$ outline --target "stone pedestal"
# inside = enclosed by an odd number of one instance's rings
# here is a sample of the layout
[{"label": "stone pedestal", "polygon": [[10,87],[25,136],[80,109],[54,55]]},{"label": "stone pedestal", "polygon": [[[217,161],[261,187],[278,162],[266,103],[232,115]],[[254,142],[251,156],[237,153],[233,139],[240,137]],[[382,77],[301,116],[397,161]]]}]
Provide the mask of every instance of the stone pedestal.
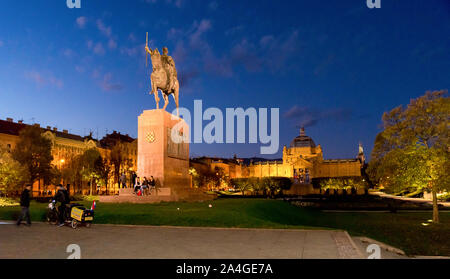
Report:
[{"label": "stone pedestal", "polygon": [[145,110],[138,118],[138,159],[137,174],[140,178],[147,177],[148,179],[153,176],[160,191],[180,198],[185,195],[190,186],[189,165],[189,144],[184,142],[178,143],[176,138],[172,137],[172,129],[178,138],[189,133],[189,128],[184,120],[161,109]]}]

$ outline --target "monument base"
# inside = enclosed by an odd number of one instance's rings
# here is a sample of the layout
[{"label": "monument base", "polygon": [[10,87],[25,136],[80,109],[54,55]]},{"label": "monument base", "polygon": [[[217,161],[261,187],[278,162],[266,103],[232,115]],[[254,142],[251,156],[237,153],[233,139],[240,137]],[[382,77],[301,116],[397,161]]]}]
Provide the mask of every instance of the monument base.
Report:
[{"label": "monument base", "polygon": [[188,201],[207,201],[215,199],[217,197],[214,195],[209,195],[195,189],[186,190],[184,195],[173,195],[171,189],[172,188],[162,188],[150,191],[149,195],[143,196],[138,196],[134,193],[134,189],[130,188],[126,188],[124,189],[119,189],[119,195],[111,196],[100,196],[98,200],[102,203],[156,203],[165,202]]},{"label": "monument base", "polygon": [[[152,175],[155,180],[157,189],[170,193],[169,195],[172,200],[207,200],[214,198],[190,187],[191,183],[191,178],[189,174],[189,143],[179,140],[183,137],[189,138],[189,127],[183,119],[171,114],[163,109],[157,109],[153,110],[145,110],[138,118],[138,155],[137,174],[142,180],[145,176],[148,180]],[[170,190],[162,190],[167,188]]]}]

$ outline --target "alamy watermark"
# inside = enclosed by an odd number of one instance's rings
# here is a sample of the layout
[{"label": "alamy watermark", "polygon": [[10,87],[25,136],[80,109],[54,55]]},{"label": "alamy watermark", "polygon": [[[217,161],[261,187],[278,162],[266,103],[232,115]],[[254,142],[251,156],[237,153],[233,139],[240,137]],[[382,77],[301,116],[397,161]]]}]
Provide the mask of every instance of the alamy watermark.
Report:
[{"label": "alamy watermark", "polygon": [[366,252],[369,254],[368,259],[381,259],[381,249],[379,245],[375,244],[371,244],[366,248]]},{"label": "alamy watermark", "polygon": [[68,253],[70,253],[67,259],[81,259],[81,249],[79,245],[77,244],[71,244],[67,246],[66,251]]},{"label": "alamy watermark", "polygon": [[67,0],[66,3],[68,8],[72,9],[75,8],[79,8],[77,9],[81,8],[81,0]]},{"label": "alamy watermark", "polygon": [[[260,154],[274,154],[278,152],[279,148],[279,108],[270,108],[270,125],[269,122],[269,108],[255,108],[251,107],[244,110],[244,108],[225,108],[225,117],[221,109],[215,107],[211,107],[204,110],[202,100],[194,100],[194,105],[193,118],[190,111],[186,108],[181,107],[179,110],[181,119],[182,117],[188,126],[193,128],[193,132],[187,133],[183,130],[183,122],[178,123],[172,128],[171,135],[171,140],[175,143],[220,143],[220,144],[247,143],[254,144],[259,143],[265,145],[260,147]],[[174,120],[176,117],[176,109],[172,113]],[[204,127],[203,126],[203,121],[210,121]]]},{"label": "alamy watermark", "polygon": [[375,8],[381,8],[381,0],[367,0],[366,3],[368,8],[372,9]]}]

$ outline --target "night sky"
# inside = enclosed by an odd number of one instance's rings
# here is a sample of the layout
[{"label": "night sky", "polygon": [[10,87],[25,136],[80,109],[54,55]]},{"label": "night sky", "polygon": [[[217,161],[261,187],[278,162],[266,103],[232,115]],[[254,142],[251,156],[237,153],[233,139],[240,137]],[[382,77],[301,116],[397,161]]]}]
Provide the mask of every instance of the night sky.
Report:
[{"label": "night sky", "polygon": [[[176,61],[181,88],[181,105],[191,109],[195,99],[202,99],[204,107],[217,107],[224,110],[228,107],[280,108],[280,148],[278,153],[267,158],[281,157],[282,148],[298,135],[300,126],[305,126],[307,134],[323,147],[325,158],[355,158],[359,141],[363,143],[366,153],[370,154],[376,134],[380,131],[382,113],[421,95],[428,90],[448,89],[450,84],[450,0],[381,0],[382,9],[367,9],[366,0],[245,1],[167,0],[82,0],[82,9],[67,9],[66,0],[3,0],[0,13],[0,118],[23,119],[25,123],[39,123],[43,126],[55,126],[83,136],[91,131],[100,138],[114,130],[137,137],[137,116],[145,109],[154,109],[154,97],[149,95],[151,69],[145,67],[145,33],[149,31],[150,47],[167,47]],[[205,155],[230,157],[236,154],[241,157],[259,156],[260,144],[191,144],[191,156]],[[170,111],[175,108],[171,97]]]}]

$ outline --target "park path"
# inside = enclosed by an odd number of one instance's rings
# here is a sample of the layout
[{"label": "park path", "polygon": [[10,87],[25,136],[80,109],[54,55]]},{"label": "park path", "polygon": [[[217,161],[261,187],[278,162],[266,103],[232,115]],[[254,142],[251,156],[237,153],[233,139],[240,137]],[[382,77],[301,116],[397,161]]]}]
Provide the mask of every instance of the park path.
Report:
[{"label": "park path", "polygon": [[[370,196],[371,195],[388,198],[404,201],[419,203],[425,203],[430,205],[431,207],[432,203],[432,200],[428,199],[420,198],[413,198],[398,196],[393,195],[382,192],[377,192],[373,191],[375,192],[369,192]],[[450,208],[450,202],[445,202],[439,201],[441,202],[437,202],[445,207],[446,207]]]},{"label": "park path", "polygon": [[292,258],[327,259],[350,258],[360,258],[364,257],[346,231],[316,230],[245,229],[173,227],[131,226],[107,225],[94,225],[90,228],[83,227],[75,229],[67,227],[58,227],[42,223],[35,223],[30,227],[22,226],[18,227],[10,222],[0,222],[0,258],[40,258],[63,259],[68,257],[66,250],[68,245],[75,244],[79,245],[81,249],[81,258],[116,258],[125,259],[129,258],[196,259],[254,259],[277,258],[281,259]]}]

